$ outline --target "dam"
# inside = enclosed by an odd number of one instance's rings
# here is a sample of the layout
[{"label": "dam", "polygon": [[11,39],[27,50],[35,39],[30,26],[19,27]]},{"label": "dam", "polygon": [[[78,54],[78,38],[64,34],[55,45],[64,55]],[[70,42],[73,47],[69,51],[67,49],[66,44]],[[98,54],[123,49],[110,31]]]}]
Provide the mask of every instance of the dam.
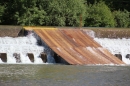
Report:
[{"label": "dam", "polygon": [[[62,64],[83,65],[106,65],[104,64],[111,65],[130,64],[129,52],[130,48],[126,49],[129,45],[129,36],[125,35],[125,37],[120,39],[121,38],[115,37],[119,34],[114,32],[115,33],[106,36],[102,33],[97,32],[100,30],[88,28],[87,29],[83,28],[75,28],[63,27],[65,28],[59,27],[21,27],[11,26],[13,27],[7,26],[0,27],[0,32],[2,33],[0,39],[0,59],[1,57],[0,63],[4,63],[31,64],[46,64],[50,63],[55,64],[55,63]],[[119,49],[121,45],[123,49]],[[114,46],[118,43],[119,43],[119,47],[118,45]],[[124,51],[126,50],[127,52]]]}]

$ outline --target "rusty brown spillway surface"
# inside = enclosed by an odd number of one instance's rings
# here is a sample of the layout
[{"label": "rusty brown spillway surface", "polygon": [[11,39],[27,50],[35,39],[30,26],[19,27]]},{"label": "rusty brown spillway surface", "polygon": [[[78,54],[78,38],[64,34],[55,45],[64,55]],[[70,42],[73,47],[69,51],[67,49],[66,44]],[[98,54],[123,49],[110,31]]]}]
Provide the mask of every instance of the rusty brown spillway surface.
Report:
[{"label": "rusty brown spillway surface", "polygon": [[52,28],[54,29],[33,28],[34,32],[39,35],[42,40],[56,53],[60,56],[66,61],[70,64],[81,64],[79,65],[88,64],[124,64],[123,62],[113,55],[106,49],[101,46],[90,37],[81,29],[58,29]]}]

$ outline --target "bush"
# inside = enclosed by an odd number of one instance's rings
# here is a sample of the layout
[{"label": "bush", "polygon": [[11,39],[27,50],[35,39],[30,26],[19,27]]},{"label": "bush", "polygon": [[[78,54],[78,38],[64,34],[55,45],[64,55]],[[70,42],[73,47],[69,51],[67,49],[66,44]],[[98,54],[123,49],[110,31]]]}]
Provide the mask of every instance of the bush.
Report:
[{"label": "bush", "polygon": [[127,10],[122,11],[118,10],[119,11],[114,11],[113,14],[115,18],[116,27],[129,27],[130,23],[130,16],[129,18],[130,14]]},{"label": "bush", "polygon": [[90,4],[87,9],[87,12],[88,16],[86,17],[85,26],[86,26],[89,27],[87,26],[92,27],[114,27],[115,23],[114,22],[114,18],[112,14],[112,13],[107,5],[103,2],[98,2],[100,3],[96,3],[92,5]]},{"label": "bush", "polygon": [[0,24],[2,22],[2,18],[4,11],[5,7],[4,9],[4,6],[0,5]]},{"label": "bush", "polygon": [[[86,12],[85,7],[86,9],[84,2],[84,0],[47,0],[49,1],[45,4],[47,4],[45,8],[45,12],[48,14],[45,16],[45,25],[58,26],[79,26],[80,21],[79,20],[81,19],[79,18],[82,13],[82,15],[83,19],[86,19],[84,18],[85,14],[85,10]],[[81,20],[83,21],[85,20],[83,20]]]}]

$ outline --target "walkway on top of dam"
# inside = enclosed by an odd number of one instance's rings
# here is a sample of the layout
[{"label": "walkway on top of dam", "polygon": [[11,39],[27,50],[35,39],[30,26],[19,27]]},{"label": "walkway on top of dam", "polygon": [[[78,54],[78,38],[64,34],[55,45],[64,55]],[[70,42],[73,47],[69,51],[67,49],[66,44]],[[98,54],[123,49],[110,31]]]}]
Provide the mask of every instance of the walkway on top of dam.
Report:
[{"label": "walkway on top of dam", "polygon": [[77,64],[81,65],[86,64],[124,64],[123,62],[113,55],[106,49],[104,48],[99,44],[95,41],[91,37],[87,35],[83,29],[61,29],[55,28],[37,27],[23,27],[27,30],[34,30],[34,31],[48,46],[56,53],[66,61],[70,64]]}]

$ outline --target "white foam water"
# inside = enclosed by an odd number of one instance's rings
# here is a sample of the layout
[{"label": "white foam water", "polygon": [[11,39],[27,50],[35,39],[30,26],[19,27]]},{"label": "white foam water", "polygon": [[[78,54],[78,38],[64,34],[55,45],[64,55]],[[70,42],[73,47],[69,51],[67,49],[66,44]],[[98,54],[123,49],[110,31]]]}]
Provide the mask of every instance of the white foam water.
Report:
[{"label": "white foam water", "polygon": [[85,31],[87,35],[88,35],[93,38],[95,38],[95,32],[91,30],[86,30],[88,31]]},{"label": "white foam water", "polygon": [[126,63],[126,64],[130,64],[130,58],[126,58],[126,55],[129,54],[130,54],[130,39],[122,38],[124,39],[118,39],[120,38],[116,39],[102,38],[94,38],[95,41],[99,43],[102,47],[104,47],[109,50],[109,53],[110,51],[113,55],[117,54],[121,54],[122,56],[122,61]]},{"label": "white foam water", "polygon": [[[39,58],[40,53],[44,51],[44,47],[43,46],[39,46],[37,45],[37,41],[35,37],[34,38],[33,34],[34,33],[30,34],[25,37],[18,37],[14,38],[10,37],[0,37],[0,53],[6,53],[7,55],[7,63],[16,63],[16,60],[14,56],[13,57],[13,53],[18,53],[20,54],[21,62],[22,63],[32,63],[27,55],[27,53],[33,53],[34,55],[34,63],[43,63],[41,58]],[[0,63],[3,63],[1,60],[0,58]]]}]

